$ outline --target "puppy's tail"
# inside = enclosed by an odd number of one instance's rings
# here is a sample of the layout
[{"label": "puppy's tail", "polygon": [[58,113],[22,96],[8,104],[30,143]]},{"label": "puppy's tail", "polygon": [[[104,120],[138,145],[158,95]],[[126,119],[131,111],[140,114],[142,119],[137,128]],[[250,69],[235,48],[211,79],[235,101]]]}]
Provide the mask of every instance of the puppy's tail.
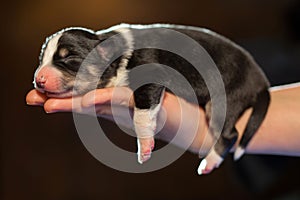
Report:
[{"label": "puppy's tail", "polygon": [[242,137],[239,145],[235,151],[234,156],[234,160],[238,160],[244,153],[245,149],[249,142],[257,131],[264,119],[267,112],[270,101],[270,94],[268,90],[265,90],[258,94],[258,95],[255,103],[252,108],[253,108],[252,112],[247,124],[246,128]]}]

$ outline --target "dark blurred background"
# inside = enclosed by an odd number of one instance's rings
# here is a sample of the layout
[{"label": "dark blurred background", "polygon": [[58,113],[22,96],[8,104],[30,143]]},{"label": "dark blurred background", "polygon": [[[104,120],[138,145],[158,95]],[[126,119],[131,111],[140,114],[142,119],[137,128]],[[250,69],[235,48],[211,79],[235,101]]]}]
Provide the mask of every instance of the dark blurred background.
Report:
[{"label": "dark blurred background", "polygon": [[[155,23],[159,22],[192,25],[210,28],[228,37],[242,45],[252,53],[267,75],[273,85],[296,82],[300,81],[300,1],[290,0],[245,0],[169,1],[157,0],[147,1],[133,0],[129,1],[111,0],[107,1],[97,0],[76,1],[54,0],[48,1],[25,0],[1,2],[1,29],[0,33],[1,47],[1,109],[0,142],[1,146],[0,169],[0,199],[6,200],[23,199],[67,200],[118,199],[241,199],[300,199],[299,167],[300,158],[246,155],[239,162],[234,163],[231,157],[227,158],[221,168],[208,176],[197,176],[196,172],[199,162],[198,157],[188,152],[171,165],[158,171],[145,174],[127,174],[107,167],[92,157],[83,146],[76,132],[70,112],[50,115],[45,114],[42,108],[26,106],[25,95],[32,87],[33,73],[38,64],[38,57],[41,45],[46,37],[62,28],[72,26],[82,26],[98,30],[123,22],[130,23]],[[124,146],[136,145],[134,140],[123,135],[112,123],[102,120],[100,121],[110,132],[110,137]]]}]

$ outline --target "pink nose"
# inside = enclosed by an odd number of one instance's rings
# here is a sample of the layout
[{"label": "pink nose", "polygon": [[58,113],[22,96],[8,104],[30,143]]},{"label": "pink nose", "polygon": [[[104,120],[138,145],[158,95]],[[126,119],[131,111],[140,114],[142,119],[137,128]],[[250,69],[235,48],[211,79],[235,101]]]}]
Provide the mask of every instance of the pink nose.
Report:
[{"label": "pink nose", "polygon": [[62,86],[61,80],[62,75],[60,71],[54,67],[45,65],[46,66],[41,67],[35,76],[35,83],[36,89],[38,89],[46,91],[58,91],[60,90]]},{"label": "pink nose", "polygon": [[36,86],[41,89],[43,89],[45,86],[45,84],[47,80],[43,75],[40,75],[35,78]]}]

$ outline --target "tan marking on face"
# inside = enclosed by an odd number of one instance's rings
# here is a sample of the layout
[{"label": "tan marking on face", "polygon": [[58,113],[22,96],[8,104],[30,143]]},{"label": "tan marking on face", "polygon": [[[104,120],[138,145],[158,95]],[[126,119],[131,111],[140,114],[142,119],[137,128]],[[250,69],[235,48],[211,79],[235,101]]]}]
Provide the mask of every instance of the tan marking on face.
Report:
[{"label": "tan marking on face", "polygon": [[64,48],[61,48],[59,51],[59,56],[63,58],[65,58],[69,53],[68,49]]}]

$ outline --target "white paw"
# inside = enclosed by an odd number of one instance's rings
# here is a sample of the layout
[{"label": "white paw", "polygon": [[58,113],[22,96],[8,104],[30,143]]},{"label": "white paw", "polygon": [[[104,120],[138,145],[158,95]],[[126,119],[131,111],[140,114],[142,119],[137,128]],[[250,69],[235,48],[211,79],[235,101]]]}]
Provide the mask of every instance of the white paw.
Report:
[{"label": "white paw", "polygon": [[234,159],[235,161],[239,160],[241,156],[245,153],[245,149],[239,146],[238,146],[234,153]]},{"label": "white paw", "polygon": [[212,149],[206,157],[201,162],[199,166],[197,171],[199,175],[206,174],[208,174],[216,168],[218,168],[221,163],[223,162],[223,158],[216,153],[214,149]]},{"label": "white paw", "polygon": [[150,159],[152,151],[154,147],[154,138],[152,137],[150,138],[141,138],[137,140],[138,147],[138,151],[137,153],[138,157],[138,161],[141,165],[142,164],[148,160]]}]

